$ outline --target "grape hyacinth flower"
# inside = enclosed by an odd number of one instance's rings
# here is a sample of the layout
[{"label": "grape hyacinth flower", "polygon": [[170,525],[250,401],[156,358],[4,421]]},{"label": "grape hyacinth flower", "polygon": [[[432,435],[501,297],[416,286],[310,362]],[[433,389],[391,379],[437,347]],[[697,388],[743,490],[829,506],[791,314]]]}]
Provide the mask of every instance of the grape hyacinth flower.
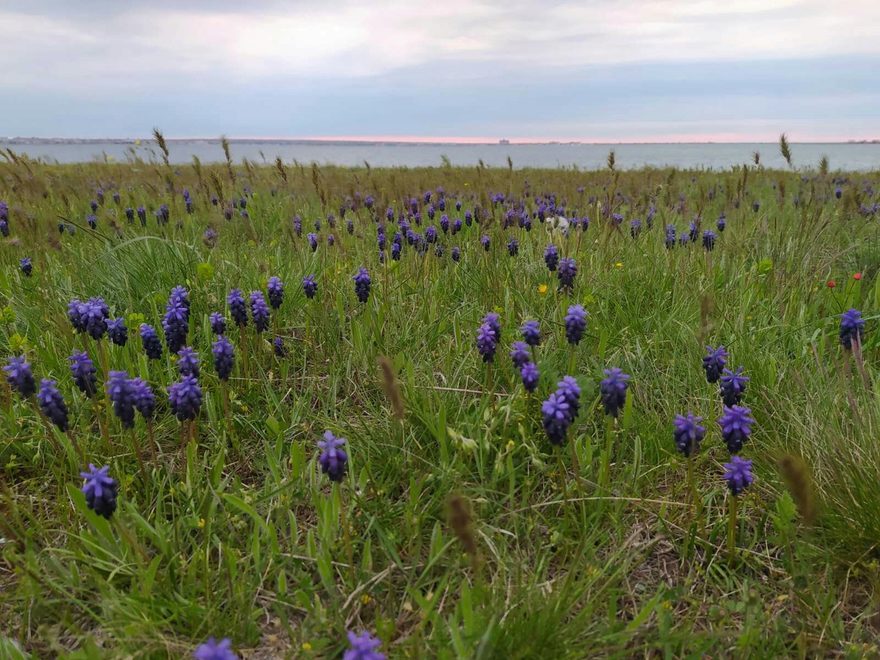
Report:
[{"label": "grape hyacinth flower", "polygon": [[641,232],[642,224],[641,220],[633,219],[630,223],[630,233],[632,238],[637,238]]},{"label": "grape hyacinth flower", "polygon": [[243,294],[240,289],[232,289],[227,297],[227,303],[229,307],[231,316],[236,325],[241,328],[248,325],[248,319],[247,308]]},{"label": "grape hyacinth flower", "polygon": [[86,352],[80,352],[74,351],[69,358],[71,372],[75,384],[87,397],[93,397],[97,390],[97,385],[96,368]]},{"label": "grape hyacinth flower", "polygon": [[142,416],[146,420],[151,420],[154,414],[156,403],[155,396],[150,386],[142,378],[134,378],[129,380],[129,386],[135,408]]},{"label": "grape hyacinth flower", "polygon": [[562,395],[568,404],[572,419],[576,418],[579,413],[581,389],[574,377],[566,375],[557,385],[557,392]]},{"label": "grape hyacinth flower", "polygon": [[613,417],[618,417],[620,411],[625,405],[628,382],[630,375],[626,374],[619,368],[614,367],[603,371],[606,377],[600,383],[601,401],[606,413]]},{"label": "grape hyacinth flower", "polygon": [[531,357],[528,346],[525,342],[517,341],[513,343],[510,355],[515,368],[520,369],[528,362],[531,360]]},{"label": "grape hyacinth flower", "polygon": [[20,259],[20,269],[25,276],[29,278],[32,274],[33,267],[31,259],[29,257],[25,257]]},{"label": "grape hyacinth flower", "polygon": [[676,240],[676,227],[671,224],[666,226],[665,231],[665,246],[668,250],[674,248]]},{"label": "grape hyacinth flower", "polygon": [[49,379],[42,379],[39,391],[37,395],[37,399],[41,412],[57,427],[63,432],[68,431],[68,411],[62,396],[57,387],[56,381]]},{"label": "grape hyacinth flower", "polygon": [[735,454],[739,453],[742,449],[744,442],[750,437],[755,420],[751,416],[751,410],[746,407],[735,405],[729,407],[725,405],[722,416],[718,420],[722,436],[730,453]]},{"label": "grape hyacinth flower", "polygon": [[224,335],[220,335],[217,340],[212,346],[212,351],[214,362],[214,367],[219,379],[225,381],[229,380],[234,364],[234,347]]},{"label": "grape hyacinth flower", "polygon": [[117,508],[118,484],[109,474],[109,466],[105,466],[100,469],[89,463],[88,471],[81,472],[80,476],[84,479],[84,484],[81,490],[85,495],[87,507],[108,520]]},{"label": "grape hyacinth flower", "polygon": [[169,295],[169,305],[174,304],[182,306],[185,310],[187,322],[189,320],[190,306],[189,293],[184,286],[178,286],[173,287]]},{"label": "grape hyacinth flower", "polygon": [[281,358],[285,357],[287,354],[287,352],[282,338],[276,336],[273,340],[273,348],[275,356]]},{"label": "grape hyacinth flower", "polygon": [[193,654],[194,660],[238,660],[238,656],[233,651],[231,645],[231,640],[227,638],[218,641],[213,637],[209,637],[207,641],[197,647]]},{"label": "grape hyacinth flower", "polygon": [[347,441],[343,438],[336,438],[330,430],[324,432],[324,439],[318,442],[318,445],[321,450],[319,457],[319,462],[323,473],[327,474],[329,479],[335,482],[339,482],[343,479],[347,467],[348,457],[342,447]]},{"label": "grape hyacinth flower", "polygon": [[573,345],[577,345],[581,340],[586,329],[588,315],[584,308],[580,305],[573,305],[568,308],[567,314],[564,319],[566,337],[568,342]]},{"label": "grape hyacinth flower", "polygon": [[551,444],[561,446],[564,442],[567,431],[573,420],[569,404],[563,392],[557,391],[550,394],[548,399],[543,402],[541,406],[543,427]]},{"label": "grape hyacinth flower", "polygon": [[154,328],[147,324],[141,324],[139,328],[139,332],[142,342],[142,346],[147,357],[154,360],[161,359],[162,355],[162,346],[159,338]]},{"label": "grape hyacinth flower", "polygon": [[751,379],[743,375],[744,368],[741,366],[734,371],[725,368],[720,379],[720,389],[724,406],[733,406],[740,403],[745,390],[747,382]]},{"label": "grape hyacinth flower", "polygon": [[343,660],[385,660],[386,656],[377,650],[381,644],[380,640],[372,636],[366,631],[360,635],[356,635],[349,630],[348,635],[350,648],[345,651],[343,656]]},{"label": "grape hyacinth flower", "polygon": [[223,315],[217,311],[210,314],[209,320],[212,332],[217,335],[223,335],[226,330],[226,321]]},{"label": "grape hyacinth flower", "polygon": [[303,278],[302,284],[304,293],[307,298],[312,299],[316,295],[318,287],[317,282],[314,275],[308,275]]},{"label": "grape hyacinth flower", "polygon": [[479,352],[484,362],[489,363],[493,361],[497,346],[498,336],[489,323],[483,322],[478,328],[476,344]]},{"label": "grape hyacinth flower", "polygon": [[703,232],[702,239],[702,244],[706,251],[713,251],[717,237],[716,233],[708,229]]},{"label": "grape hyacinth flower", "polygon": [[673,436],[677,450],[682,453],[685,457],[689,457],[699,450],[701,442],[705,436],[706,430],[700,423],[702,422],[702,417],[698,417],[689,412],[686,416],[677,415],[673,422]]},{"label": "grape hyacinth flower", "polygon": [[572,258],[568,257],[566,258],[562,258],[559,262],[557,275],[559,280],[559,286],[560,290],[566,290],[571,291],[573,287],[574,279],[577,273],[577,268],[575,260]]},{"label": "grape hyacinth flower", "polygon": [[146,210],[142,205],[137,208],[137,215],[140,222],[142,226],[146,226],[147,221]]},{"label": "grape hyacinth flower", "polygon": [[718,219],[716,223],[717,228],[719,233],[723,233],[726,227],[726,218],[723,212]]},{"label": "grape hyacinth flower", "polygon": [[732,495],[738,496],[753,483],[754,478],[751,472],[752,465],[752,461],[748,459],[744,459],[738,456],[733,456],[730,462],[724,464],[725,471],[724,477]]},{"label": "grape hyacinth flower", "polygon": [[706,378],[709,383],[714,383],[718,381],[725,366],[728,353],[723,345],[719,345],[716,349],[710,346],[706,346],[707,355],[703,357],[703,367],[706,373]]},{"label": "grape hyacinth flower", "polygon": [[484,250],[488,252],[490,248],[490,238],[488,235],[484,235],[480,237],[480,242]]},{"label": "grape hyacinth flower", "polygon": [[13,390],[17,391],[23,398],[27,398],[33,395],[36,391],[36,384],[29,364],[24,356],[19,357],[11,357],[7,365],[2,368],[7,375],[7,381]]},{"label": "grape hyacinth flower", "polygon": [[532,320],[527,320],[521,327],[521,333],[525,343],[532,347],[540,345],[541,339],[540,327],[538,321]]},{"label": "grape hyacinth flower", "polygon": [[510,238],[507,244],[507,249],[510,256],[517,256],[519,249],[519,242],[514,238]]},{"label": "grape hyacinth flower", "polygon": [[123,427],[128,429],[133,428],[135,412],[134,405],[134,395],[128,375],[125,371],[110,371],[108,380],[106,384],[107,395],[113,405],[114,414],[120,419]]},{"label": "grape hyacinth flower", "polygon": [[105,324],[106,322],[108,336],[112,343],[119,346],[125,346],[128,339],[128,331],[123,318],[119,317],[115,319],[106,319]]},{"label": "grape hyacinth flower", "polygon": [[559,261],[558,251],[555,245],[551,244],[546,247],[544,254],[544,260],[547,267],[551,272],[555,271]]},{"label": "grape hyacinth flower", "polygon": [[458,263],[461,258],[461,252],[459,246],[454,246],[451,250],[450,256],[454,262]]},{"label": "grape hyacinth flower", "polygon": [[529,361],[521,366],[520,373],[523,384],[527,392],[534,392],[537,388],[540,376],[538,368],[533,362]]},{"label": "grape hyacinth flower", "polygon": [[183,306],[179,300],[173,299],[169,299],[165,314],[162,323],[165,339],[169,352],[176,353],[183,347],[186,342],[189,329],[188,319],[189,313],[187,308]]},{"label": "grape hyacinth flower", "polygon": [[353,276],[355,292],[358,299],[361,303],[366,303],[370,294],[371,280],[368,272],[365,267],[361,267],[356,275]]},{"label": "grape hyacinth flower", "polygon": [[179,421],[193,420],[198,416],[202,401],[202,392],[195,377],[191,375],[182,377],[180,381],[174,383],[167,388],[170,406],[172,413],[176,416]]},{"label": "grape hyacinth flower", "polygon": [[191,375],[197,378],[199,377],[199,360],[198,355],[194,349],[190,347],[182,347],[177,354],[179,359],[177,363],[178,371],[181,376],[186,376]]},{"label": "grape hyacinth flower", "polygon": [[102,338],[105,333],[107,328],[106,321],[109,315],[109,310],[103,298],[92,298],[78,306],[78,310],[80,315],[79,324],[93,339],[98,340]]},{"label": "grape hyacinth flower", "polygon": [[317,250],[318,244],[317,235],[314,233],[307,233],[307,239],[311,249],[313,253]]},{"label": "grape hyacinth flower", "polygon": [[849,309],[841,315],[839,335],[840,341],[843,346],[846,350],[852,350],[853,340],[860,346],[862,341],[865,323],[859,310],[855,309]]},{"label": "grape hyacinth flower", "polygon": [[128,206],[125,210],[125,215],[126,219],[129,223],[133,223],[135,213],[133,208]]},{"label": "grape hyacinth flower", "polygon": [[87,223],[92,230],[96,229],[97,225],[97,219],[96,215],[92,214],[88,214],[86,219]]},{"label": "grape hyacinth flower", "polygon": [[269,329],[269,324],[270,312],[262,292],[258,291],[253,291],[250,295],[250,300],[251,314],[254,322],[255,328],[257,332],[263,332]]}]

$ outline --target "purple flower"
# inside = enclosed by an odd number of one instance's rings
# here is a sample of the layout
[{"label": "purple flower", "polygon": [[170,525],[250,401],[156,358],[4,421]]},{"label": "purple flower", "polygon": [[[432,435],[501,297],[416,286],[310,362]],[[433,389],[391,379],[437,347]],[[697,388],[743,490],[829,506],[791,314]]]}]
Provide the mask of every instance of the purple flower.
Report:
[{"label": "purple flower", "polygon": [[724,214],[722,213],[718,219],[716,223],[717,228],[719,233],[723,233],[726,227],[726,219]]},{"label": "purple flower", "polygon": [[454,246],[451,250],[450,256],[455,263],[459,262],[461,258],[461,252],[459,246]]},{"label": "purple flower", "polygon": [[453,223],[451,232],[453,236],[462,230],[462,223],[461,219],[456,219]]},{"label": "purple flower", "polygon": [[638,237],[641,232],[642,226],[642,222],[637,219],[633,219],[630,223],[630,229],[631,237],[634,238]]},{"label": "purple flower", "polygon": [[240,328],[248,325],[248,319],[247,308],[242,291],[239,289],[232,289],[227,296],[227,301],[232,319]]},{"label": "purple flower", "polygon": [[543,427],[551,444],[560,445],[564,443],[566,434],[573,418],[571,414],[570,406],[563,392],[557,391],[549,395],[548,399],[542,403],[542,421]]},{"label": "purple flower", "polygon": [[96,368],[86,352],[77,352],[75,350],[69,358],[71,372],[75,384],[86,396],[91,397],[96,393],[97,387]]},{"label": "purple flower", "polygon": [[601,400],[607,414],[617,418],[620,411],[625,405],[628,382],[630,376],[626,374],[619,368],[614,367],[603,371],[606,376],[600,383]]},{"label": "purple flower", "polygon": [[336,438],[330,430],[324,432],[324,439],[318,442],[318,445],[321,450],[319,457],[319,462],[323,473],[327,474],[330,480],[336,482],[341,481],[346,471],[348,459],[346,452],[341,448],[347,441],[343,438]]},{"label": "purple flower", "polygon": [[485,251],[489,251],[490,247],[490,238],[488,235],[484,235],[480,237],[480,242],[483,247]]},{"label": "purple flower", "polygon": [[728,407],[724,407],[722,416],[718,419],[718,423],[721,429],[722,436],[730,453],[735,454],[740,452],[745,441],[750,437],[755,420],[751,416],[751,410],[746,407],[736,405]]},{"label": "purple flower", "polygon": [[371,280],[368,272],[365,267],[361,267],[356,275],[353,276],[355,292],[358,299],[361,303],[366,303],[370,294]]},{"label": "purple flower", "polygon": [[524,387],[529,392],[534,392],[538,386],[540,373],[535,363],[529,361],[521,366],[520,373]]},{"label": "purple flower", "polygon": [[177,354],[179,359],[177,365],[180,375],[185,376],[191,375],[198,378],[199,374],[199,360],[198,355],[195,350],[190,347],[182,347]]},{"label": "purple flower", "polygon": [[574,279],[577,273],[577,268],[575,260],[572,258],[562,258],[559,263],[557,273],[559,281],[559,288],[562,290],[567,290],[571,291],[573,287]]},{"label": "purple flower", "polygon": [[437,240],[437,232],[434,226],[433,225],[426,227],[425,234],[425,240],[429,243],[435,243]]},{"label": "purple flower", "polygon": [[752,465],[752,461],[738,456],[733,456],[730,462],[724,464],[725,471],[724,477],[733,496],[738,496],[748,487],[752,484],[754,477],[751,471]]},{"label": "purple flower", "polygon": [[190,420],[194,420],[198,414],[202,401],[202,392],[195,377],[191,375],[182,377],[180,381],[174,383],[168,387],[168,394],[170,407],[173,414],[181,421]]},{"label": "purple flower", "polygon": [[530,346],[538,346],[541,342],[541,338],[540,327],[538,321],[533,320],[529,320],[524,322],[521,328],[521,333],[525,342]]},{"label": "purple flower", "polygon": [[673,224],[668,224],[665,229],[665,246],[668,250],[674,248],[676,239],[676,228]]},{"label": "purple flower", "polygon": [[304,277],[302,282],[303,290],[307,298],[312,299],[317,292],[318,286],[314,275],[308,275]]},{"label": "purple flower", "polygon": [[203,243],[208,247],[213,248],[216,244],[218,236],[218,232],[212,227],[207,227],[203,233],[202,238]]},{"label": "purple flower", "polygon": [[479,352],[484,362],[489,363],[493,361],[497,346],[498,336],[489,323],[484,322],[478,328],[476,344]]},{"label": "purple flower", "polygon": [[706,373],[706,378],[709,383],[716,383],[720,378],[722,371],[726,364],[726,360],[728,353],[723,345],[719,345],[716,349],[710,346],[706,346],[707,354],[703,359],[703,367]]},{"label": "purple flower", "polygon": [[42,379],[37,398],[40,409],[45,416],[63,432],[68,430],[68,411],[62,396],[57,387],[56,381],[49,379]]},{"label": "purple flower", "polygon": [[129,380],[129,387],[133,400],[133,406],[139,411],[146,421],[152,419],[155,409],[156,403],[155,396],[151,388],[145,381],[140,378],[134,378]]},{"label": "purple flower", "polygon": [[145,207],[139,206],[137,209],[137,215],[140,222],[142,226],[146,226],[147,220]]},{"label": "purple flower", "polygon": [[354,632],[349,631],[348,636],[350,648],[344,652],[343,660],[385,660],[385,655],[377,650],[381,644],[380,640],[372,636],[367,631],[355,636]]},{"label": "purple flower", "polygon": [[514,238],[510,238],[507,244],[507,249],[510,256],[517,256],[519,249],[519,242]]},{"label": "purple flower", "polygon": [[214,312],[210,314],[210,324],[212,332],[217,335],[221,335],[225,333],[226,329],[226,321],[223,315],[219,312]]},{"label": "purple flower", "polygon": [[30,277],[32,273],[32,268],[33,268],[31,259],[29,257],[25,257],[20,260],[20,269],[25,276]]},{"label": "purple flower", "polygon": [[551,244],[546,247],[544,254],[544,260],[547,267],[551,272],[556,270],[559,260],[559,256],[558,251],[555,245]]},{"label": "purple flower", "polygon": [[860,311],[856,309],[849,309],[841,315],[839,335],[841,343],[845,349],[852,350],[852,344],[854,340],[860,345],[863,337],[865,322]]},{"label": "purple flower", "polygon": [[106,384],[106,389],[108,397],[113,405],[114,414],[119,418],[124,428],[132,428],[134,425],[134,395],[128,375],[125,371],[110,371],[108,380]]},{"label": "purple flower", "polygon": [[166,342],[169,352],[176,353],[181,349],[186,342],[189,328],[188,320],[189,314],[188,310],[178,299],[169,299],[166,309],[166,313],[163,319],[162,324]]},{"label": "purple flower", "polygon": [[207,641],[198,646],[193,653],[194,660],[238,660],[238,656],[232,649],[231,644],[231,640],[227,638],[218,641],[213,637],[209,637]]},{"label": "purple flower", "polygon": [[704,248],[708,251],[710,251],[714,249],[715,244],[717,237],[716,233],[709,229],[708,229],[703,232],[702,239],[702,243]]},{"label": "purple flower", "polygon": [[270,312],[262,292],[258,291],[254,291],[250,293],[250,301],[251,313],[254,323],[256,331],[261,333],[269,329],[269,322]]},{"label": "purple flower", "polygon": [[125,346],[128,339],[128,331],[123,318],[119,317],[115,319],[106,319],[105,322],[107,329],[108,336],[112,343],[119,346]]},{"label": "purple flower", "polygon": [[318,245],[317,235],[314,233],[307,233],[307,239],[311,248],[312,252],[316,252]]},{"label": "purple flower", "polygon": [[18,391],[21,396],[26,398],[32,395],[36,392],[36,386],[30,365],[26,360],[24,356],[19,357],[11,357],[7,365],[2,368],[7,375],[7,381],[14,390]]},{"label": "purple flower", "polygon": [[587,325],[587,313],[581,305],[573,305],[568,308],[567,314],[564,319],[566,337],[568,342],[573,345],[577,345],[581,340],[586,329]]},{"label": "purple flower", "polygon": [[109,309],[102,298],[92,298],[83,303],[75,299],[68,305],[68,317],[76,330],[86,332],[94,339],[99,340],[107,330],[106,321],[109,315]]},{"label": "purple flower", "polygon": [[80,476],[84,479],[84,484],[81,490],[85,495],[87,506],[97,514],[109,519],[116,509],[117,505],[118,483],[109,476],[109,466],[105,466],[99,469],[90,463],[87,471],[81,472]]},{"label": "purple flower", "polygon": [[97,219],[96,215],[92,214],[88,214],[86,218],[87,223],[92,230],[96,229],[97,225]]},{"label": "purple flower", "polygon": [[734,371],[725,368],[720,379],[720,389],[724,406],[733,406],[740,403],[747,383],[750,379],[743,375],[744,368],[741,366]]},{"label": "purple flower", "polygon": [[523,367],[531,358],[529,347],[525,342],[517,341],[513,343],[510,354],[514,367],[519,369]]},{"label": "purple flower", "polygon": [[135,212],[133,208],[128,206],[125,210],[125,216],[127,220],[129,223],[133,223]]},{"label": "purple flower", "polygon": [[273,340],[273,347],[274,353],[277,357],[282,358],[286,356],[287,352],[282,338],[277,336]]},{"label": "purple flower", "polygon": [[224,335],[220,335],[217,340],[212,346],[212,351],[214,362],[214,366],[219,378],[225,381],[229,379],[234,365],[234,347]]},{"label": "purple flower", "polygon": [[149,359],[161,359],[162,355],[162,346],[158,336],[154,328],[147,324],[141,324],[139,328],[139,332],[141,339],[143,348],[145,353]]},{"label": "purple flower", "polygon": [[699,450],[700,444],[705,435],[706,429],[699,424],[702,422],[702,417],[697,417],[689,412],[686,416],[677,415],[673,422],[673,435],[677,450],[682,453],[685,457],[689,457],[694,453]]}]

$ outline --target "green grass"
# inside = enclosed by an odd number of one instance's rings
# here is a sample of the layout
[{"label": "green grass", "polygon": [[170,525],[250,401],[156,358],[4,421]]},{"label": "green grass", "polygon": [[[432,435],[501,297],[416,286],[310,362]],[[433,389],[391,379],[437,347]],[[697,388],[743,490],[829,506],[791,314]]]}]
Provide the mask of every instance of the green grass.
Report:
[{"label": "green grass", "polygon": [[[880,458],[878,218],[859,215],[869,182],[880,189],[880,175],[849,174],[839,201],[830,176],[753,169],[724,172],[314,168],[236,166],[234,184],[225,165],[171,168],[150,163],[52,166],[17,157],[0,165],[11,230],[0,251],[1,355],[27,354],[36,376],[57,378],[70,410],[73,433],[93,463],[108,464],[120,484],[119,509],[109,522],[87,510],[78,473],[82,467],[63,435],[48,431],[32,404],[5,389],[0,414],[0,657],[185,657],[208,636],[229,637],[246,657],[340,657],[349,629],[377,634],[390,657],[780,656],[877,655]],[[102,393],[89,402],[73,386],[66,359],[75,348],[90,352],[104,381],[95,341],[73,332],[66,315],[68,299],[101,296],[130,327],[127,347],[107,346],[110,366],[147,379],[157,392],[156,454],[141,473],[131,443],[152,455],[142,419],[132,433],[112,419],[108,446],[96,418],[109,419]],[[451,221],[478,203],[493,216],[453,237],[440,234],[444,257],[404,247],[402,261],[379,264],[374,223],[366,208],[348,212],[355,234],[324,219],[357,191],[376,197],[376,214],[439,185],[447,190]],[[728,494],[721,476],[728,456],[719,434],[720,397],[700,368],[705,345],[723,343],[751,378],[745,399],[758,423],[742,455],[754,460],[755,484],[740,500],[735,558],[726,549]],[[193,305],[189,342],[201,355],[204,398],[195,441],[180,448],[180,425],[168,411],[165,387],[177,377],[173,359],[147,363],[136,330],[141,321],[158,328],[170,288],[186,285]],[[229,288],[264,289],[271,274],[286,282],[286,296],[269,333],[228,331],[238,351],[227,417],[211,358],[208,313],[223,309]],[[535,195],[552,192],[592,220],[587,233],[551,237],[538,221],[531,232],[502,228],[503,210],[488,199],[496,191],[520,199],[532,210]],[[539,405],[564,374],[576,375],[583,390],[581,411],[562,451],[551,449],[541,427]],[[627,407],[613,431],[609,487],[599,485],[606,430],[597,383],[610,365],[632,374]],[[690,410],[706,419],[708,433],[694,466],[701,505],[696,518],[670,428],[673,416]],[[528,398],[506,356],[523,320],[539,319],[546,340],[537,350],[542,385]],[[723,210],[728,225],[710,254],[697,245],[665,250],[662,228],[672,222],[681,233],[698,213],[709,228]],[[781,457],[801,456],[810,471],[819,515],[805,522],[778,469]],[[335,488],[318,469],[316,443],[326,429],[347,438],[351,470]],[[837,316],[848,307],[861,308],[868,322],[861,364],[838,345]],[[501,315],[503,336],[490,377],[475,348],[476,327],[492,309]],[[579,265],[574,292],[560,293],[541,256],[551,240]],[[573,302],[590,311],[588,335],[574,351],[566,344],[562,318]],[[383,355],[393,362],[405,409],[404,420],[394,417],[377,361]],[[247,186],[249,219],[226,219],[209,197],[239,198]],[[454,531],[447,520],[450,494],[461,495],[473,519]],[[373,288],[367,305],[357,303],[351,278],[362,264],[370,270]],[[657,210],[653,228],[631,239],[628,220],[645,217],[651,203]],[[106,195],[94,233],[84,221],[98,186]],[[149,226],[127,223],[122,210],[144,204]],[[319,296],[307,301],[299,284],[307,273],[317,276]],[[312,254],[304,237],[321,218],[320,247]],[[601,208],[608,202],[627,219],[619,232]],[[286,342],[288,357],[274,357],[269,340],[277,333]],[[159,228],[152,211],[165,202],[172,222]],[[520,255],[511,258],[504,247],[510,235],[520,239]],[[187,216],[180,192],[192,191],[196,212]],[[59,217],[77,224],[76,234],[58,234]],[[17,260],[32,257],[34,276],[23,277]],[[208,225],[220,234],[213,248],[201,240]],[[474,540],[477,554],[469,557],[460,537]],[[293,234],[293,215],[303,219],[303,237]],[[453,244],[463,250],[460,264],[448,258]],[[492,238],[488,254],[478,242],[484,232]]]}]

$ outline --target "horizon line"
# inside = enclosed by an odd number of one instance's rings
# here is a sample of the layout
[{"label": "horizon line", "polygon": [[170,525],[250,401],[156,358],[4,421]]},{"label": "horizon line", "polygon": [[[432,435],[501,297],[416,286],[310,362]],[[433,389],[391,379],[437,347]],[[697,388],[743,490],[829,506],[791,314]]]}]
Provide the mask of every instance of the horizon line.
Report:
[{"label": "horizon line", "polygon": [[[502,146],[562,144],[605,145],[689,144],[778,144],[779,136],[728,134],[688,135],[676,134],[660,136],[655,138],[635,138],[539,137],[441,136],[387,135],[249,136],[194,136],[164,137],[168,142],[195,141],[219,142],[224,137],[230,141],[254,142],[376,143],[447,145],[498,145]],[[110,136],[88,137],[20,135],[0,137],[0,140],[11,141],[21,140],[78,141],[156,142],[153,136],[142,136],[116,137]],[[866,143],[877,142],[880,137],[854,136],[849,137],[835,136],[812,136],[799,139],[786,135],[791,144],[819,144]]]}]

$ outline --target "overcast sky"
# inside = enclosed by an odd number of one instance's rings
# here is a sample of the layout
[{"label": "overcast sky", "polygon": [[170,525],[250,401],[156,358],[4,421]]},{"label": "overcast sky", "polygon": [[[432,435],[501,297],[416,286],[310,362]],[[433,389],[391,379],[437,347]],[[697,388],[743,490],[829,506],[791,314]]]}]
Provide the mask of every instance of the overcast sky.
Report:
[{"label": "overcast sky", "polygon": [[545,0],[278,0],[2,0],[0,7],[0,136],[145,137],[155,124],[171,137],[230,135],[244,137],[401,136],[626,141],[775,139],[784,129],[794,141],[880,137],[880,0],[775,0],[583,0],[576,2]]}]

